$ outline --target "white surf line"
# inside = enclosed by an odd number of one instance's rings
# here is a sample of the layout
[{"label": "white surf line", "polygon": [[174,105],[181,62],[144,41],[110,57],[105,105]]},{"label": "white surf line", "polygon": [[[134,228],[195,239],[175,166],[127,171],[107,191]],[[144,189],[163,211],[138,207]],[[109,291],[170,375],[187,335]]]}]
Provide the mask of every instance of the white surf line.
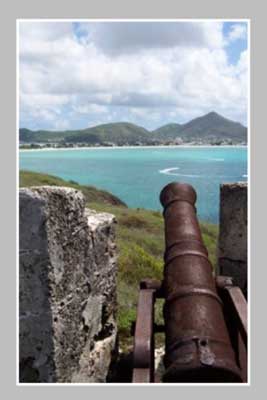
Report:
[{"label": "white surf line", "polygon": [[176,171],[180,169],[179,167],[171,167],[173,168],[168,168],[161,170],[158,171],[158,172],[166,175],[177,176],[187,177],[194,178],[199,178],[203,177],[201,175],[187,174],[176,173],[172,171]]},{"label": "white surf line", "polygon": [[159,173],[170,175],[175,175],[177,174],[173,174],[172,171],[179,170],[179,167],[171,167],[173,168],[168,168],[161,170],[159,170]]}]

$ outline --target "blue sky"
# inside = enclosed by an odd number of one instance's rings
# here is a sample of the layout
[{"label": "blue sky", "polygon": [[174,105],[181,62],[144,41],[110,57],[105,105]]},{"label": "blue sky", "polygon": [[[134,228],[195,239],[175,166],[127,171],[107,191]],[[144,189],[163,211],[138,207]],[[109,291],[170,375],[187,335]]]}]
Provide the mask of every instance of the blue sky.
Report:
[{"label": "blue sky", "polygon": [[226,39],[227,39],[230,33],[232,32],[236,25],[237,25],[243,28],[243,30],[244,34],[236,40],[230,41],[230,42],[226,47],[227,54],[229,61],[233,65],[237,63],[239,59],[242,52],[247,50],[247,23],[241,23],[225,22],[223,25],[223,34]]},{"label": "blue sky", "polygon": [[248,67],[247,36],[247,23],[240,21],[223,22],[214,20],[191,21],[107,22],[98,22],[32,21],[20,21],[19,30],[19,66],[20,126],[35,130],[40,129],[62,130],[69,129],[81,129],[100,124],[121,121],[128,121],[152,129],[171,122],[183,123],[214,110],[227,117],[246,125],[247,115],[247,71]]}]

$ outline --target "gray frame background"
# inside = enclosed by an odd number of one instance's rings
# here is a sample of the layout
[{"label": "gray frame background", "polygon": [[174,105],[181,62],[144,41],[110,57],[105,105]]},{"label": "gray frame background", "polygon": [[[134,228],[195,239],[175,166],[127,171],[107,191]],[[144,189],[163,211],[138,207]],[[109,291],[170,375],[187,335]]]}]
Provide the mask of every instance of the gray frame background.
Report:
[{"label": "gray frame background", "polygon": [[[68,3],[51,0],[40,2],[30,0],[17,2],[11,0],[1,3],[1,22],[0,27],[1,53],[1,90],[2,94],[1,111],[1,198],[1,292],[1,359],[0,364],[1,398],[13,398],[42,399],[52,395],[70,399],[74,396],[88,396],[125,398],[129,399],[141,395],[160,397],[164,396],[193,398],[218,399],[235,396],[246,398],[262,398],[265,392],[264,369],[265,337],[266,326],[264,315],[266,275],[266,265],[262,245],[266,235],[264,227],[265,185],[265,157],[266,134],[264,130],[265,92],[261,90],[266,82],[265,76],[266,70],[265,50],[266,28],[266,14],[263,1],[226,0],[222,2],[210,0],[175,2],[168,0],[158,3],[151,0],[136,0],[132,2],[120,0],[107,1],[99,0],[88,2],[77,0]],[[251,375],[251,387],[240,387],[158,386],[151,385],[147,386],[58,386],[16,386],[16,212],[16,172],[17,168],[16,155],[16,20],[21,18],[167,18],[247,18],[251,20],[251,167],[250,175],[251,205],[250,215],[251,227]]]}]

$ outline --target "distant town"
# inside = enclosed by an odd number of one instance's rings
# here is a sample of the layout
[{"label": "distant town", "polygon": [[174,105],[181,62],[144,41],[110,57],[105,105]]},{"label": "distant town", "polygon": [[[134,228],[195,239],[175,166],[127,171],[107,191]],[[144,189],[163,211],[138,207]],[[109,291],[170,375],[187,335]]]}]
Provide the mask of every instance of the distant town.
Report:
[{"label": "distant town", "polygon": [[[95,147],[120,147],[143,146],[184,146],[182,145],[191,146],[205,146],[209,145],[218,146],[226,146],[237,145],[230,139],[220,140],[216,139],[209,141],[196,140],[188,142],[184,141],[179,137],[174,140],[161,141],[159,140],[145,141],[143,142],[139,141],[132,143],[126,143],[102,142],[91,144],[86,142],[76,143],[61,142],[55,143],[27,143],[19,142],[19,149],[42,149],[49,148],[47,149],[55,148],[53,149],[66,148],[72,148]],[[248,144],[246,142],[242,142],[237,144],[241,146],[245,146]]]}]

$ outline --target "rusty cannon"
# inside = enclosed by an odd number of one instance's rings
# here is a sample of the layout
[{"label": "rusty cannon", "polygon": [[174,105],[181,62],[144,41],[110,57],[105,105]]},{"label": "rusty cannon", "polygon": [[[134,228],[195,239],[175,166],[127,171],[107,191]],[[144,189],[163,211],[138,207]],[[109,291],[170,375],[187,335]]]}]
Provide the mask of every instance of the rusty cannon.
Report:
[{"label": "rusty cannon", "polygon": [[[162,282],[146,279],[141,282],[137,310],[137,317],[135,326],[133,382],[156,382],[160,379],[155,375],[154,358],[154,335],[159,331],[165,331],[165,353],[164,360],[165,372],[161,380],[165,382],[204,382],[208,383],[219,382],[247,382],[247,303],[240,289],[233,285],[231,277],[218,276],[214,278],[212,266],[208,258],[208,252],[203,242],[195,208],[196,198],[196,193],[191,185],[179,183],[170,183],[161,191],[160,200],[164,209],[163,213],[165,224],[165,237],[164,274]],[[157,298],[165,299],[163,310],[164,326],[159,326],[154,323],[154,304]]]}]

